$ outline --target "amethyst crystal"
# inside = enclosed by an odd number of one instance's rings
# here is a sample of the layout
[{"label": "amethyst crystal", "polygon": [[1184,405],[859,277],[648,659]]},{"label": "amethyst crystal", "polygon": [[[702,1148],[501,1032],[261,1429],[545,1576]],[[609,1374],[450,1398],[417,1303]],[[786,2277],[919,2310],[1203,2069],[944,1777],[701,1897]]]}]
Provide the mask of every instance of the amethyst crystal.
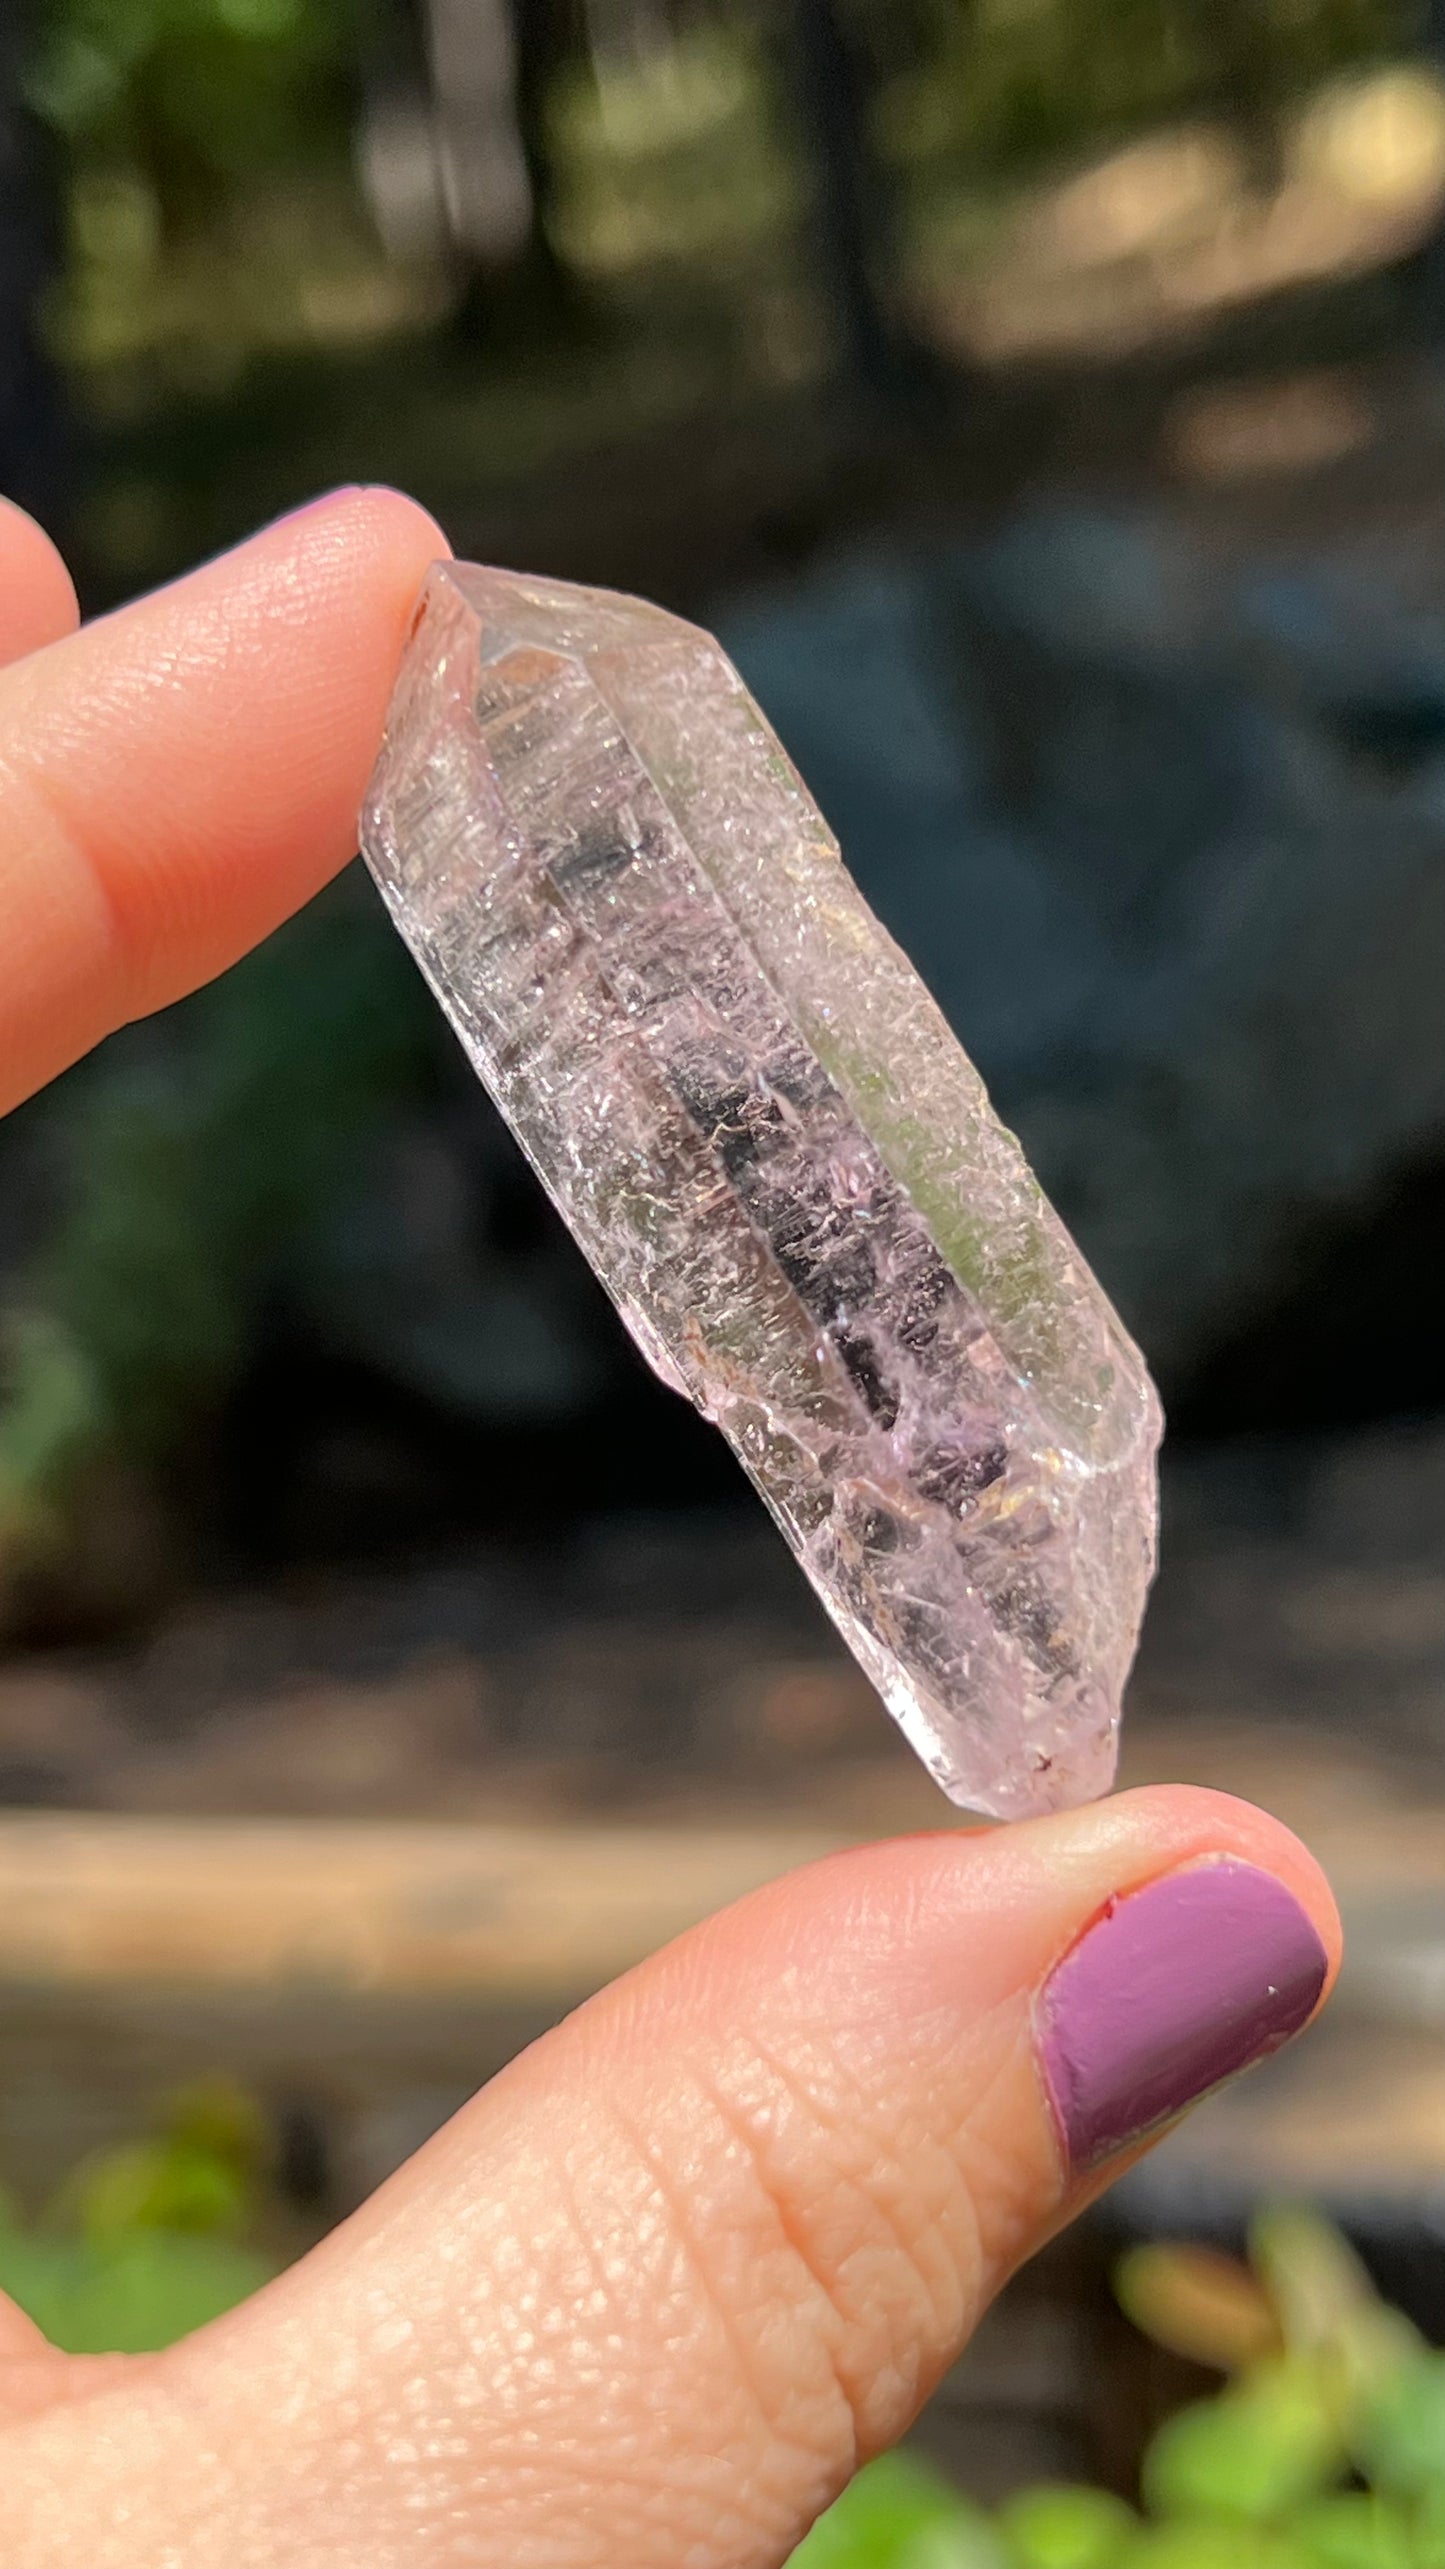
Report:
[{"label": "amethyst crystal", "polygon": [[957,1801],[1013,1816],[1087,1799],[1111,1782],[1120,1703],[1154,1559],[1159,1411],[1143,1362],[990,1106],[983,1085],[910,965],[867,909],[807,791],[723,652],[708,635],[639,600],[450,563],[432,572],[410,638],[364,818],[363,847],[394,918],[478,1070],[655,1370],[721,1426],[851,1648],[932,1773]]}]

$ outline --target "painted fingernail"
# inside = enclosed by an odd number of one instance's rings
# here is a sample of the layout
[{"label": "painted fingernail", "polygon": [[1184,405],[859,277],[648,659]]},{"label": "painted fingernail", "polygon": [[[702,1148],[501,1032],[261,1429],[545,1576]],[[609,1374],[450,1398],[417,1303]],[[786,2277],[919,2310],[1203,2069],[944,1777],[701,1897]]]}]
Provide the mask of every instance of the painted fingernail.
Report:
[{"label": "painted fingernail", "polygon": [[1111,1903],[1055,1968],[1040,1994],[1036,2016],[1037,2052],[1067,2158],[1074,2172],[1083,2173],[1154,2129],[1237,2072],[1279,2048],[1306,2023],[1318,2001],[1328,1969],[1324,1949],[1307,1913],[1275,1877],[1236,1859],[1223,1859],[1181,1869]]}]

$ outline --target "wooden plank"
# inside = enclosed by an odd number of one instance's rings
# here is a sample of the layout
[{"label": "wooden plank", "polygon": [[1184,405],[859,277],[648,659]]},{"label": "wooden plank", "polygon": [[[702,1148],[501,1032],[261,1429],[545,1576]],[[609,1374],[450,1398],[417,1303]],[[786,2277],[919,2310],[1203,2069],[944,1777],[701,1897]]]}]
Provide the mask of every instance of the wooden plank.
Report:
[{"label": "wooden plank", "polygon": [[[584,1993],[732,1898],[832,1848],[905,1829],[961,1823],[910,1759],[853,1762],[831,1792],[825,1769],[808,1801],[785,1789],[765,1822],[715,1796],[710,1826],[686,1816],[596,1824],[285,1818],[0,1811],[0,1983],[174,1989],[414,1991],[549,2003]],[[1345,1908],[1353,1948],[1342,1997],[1362,2011],[1419,2023],[1445,2020],[1445,1805],[1349,1743],[1263,1726],[1144,1723],[1126,1735],[1125,1781],[1172,1775],[1245,1793],[1296,1826],[1324,1863]]]},{"label": "wooden plank", "polygon": [[440,1824],[181,1819],[0,1813],[0,1979],[14,1983],[298,1988],[324,1986],[364,1992],[474,1990],[506,2000],[576,1996],[593,1988],[714,1909],[841,1841],[814,1830],[479,1827]]},{"label": "wooden plank", "polygon": [[[305,2096],[322,2116],[351,2201],[465,2093],[564,2008],[713,1910],[803,1861],[926,1813],[890,1807],[881,1791],[819,1823],[784,1807],[770,1826],[496,1824],[0,1813],[0,2155],[38,2199],[57,2154],[132,2129],[155,2093],[223,2057],[265,2095]],[[1338,2000],[1304,2042],[1190,2119],[1151,2165],[1189,2199],[1228,2170],[1240,2195],[1281,2190],[1410,2201],[1445,2177],[1445,1915],[1442,1810],[1333,1744],[1189,1729],[1169,1742],[1174,1770],[1258,1792],[1303,1827],[1330,1867],[1347,1909],[1348,1961]]]}]

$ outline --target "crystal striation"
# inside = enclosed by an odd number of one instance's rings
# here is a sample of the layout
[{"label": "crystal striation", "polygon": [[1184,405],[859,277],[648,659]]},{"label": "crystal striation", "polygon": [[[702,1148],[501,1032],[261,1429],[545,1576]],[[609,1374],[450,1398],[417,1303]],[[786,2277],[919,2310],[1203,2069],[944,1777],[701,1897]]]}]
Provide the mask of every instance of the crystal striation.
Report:
[{"label": "crystal striation", "polygon": [[1120,1702],[1154,1561],[1159,1410],[1145,1367],[922,983],[864,903],[817,808],[737,674],[712,637],[639,600],[450,563],[432,571],[414,622],[363,820],[363,848],[392,914],[473,1062],[656,1372],[721,1426],[865,1672],[947,1793],[980,1810],[1011,1817],[1087,1799],[1112,1781]]}]

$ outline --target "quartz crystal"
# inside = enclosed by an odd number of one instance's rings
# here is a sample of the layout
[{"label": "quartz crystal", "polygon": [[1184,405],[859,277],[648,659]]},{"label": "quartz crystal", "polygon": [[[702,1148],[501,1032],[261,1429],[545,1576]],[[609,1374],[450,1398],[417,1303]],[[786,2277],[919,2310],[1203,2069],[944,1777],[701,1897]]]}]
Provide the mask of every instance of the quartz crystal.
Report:
[{"label": "quartz crystal", "polygon": [[656,1372],[720,1425],[861,1665],[946,1793],[976,1809],[1011,1817],[1088,1799],[1112,1781],[1120,1702],[1153,1565],[1159,1411],[1145,1366],[917,975],[865,905],[804,785],[720,647],[704,632],[631,598],[465,565],[437,566],[419,604],[364,815],[363,848],[393,916],[482,1078]]}]

